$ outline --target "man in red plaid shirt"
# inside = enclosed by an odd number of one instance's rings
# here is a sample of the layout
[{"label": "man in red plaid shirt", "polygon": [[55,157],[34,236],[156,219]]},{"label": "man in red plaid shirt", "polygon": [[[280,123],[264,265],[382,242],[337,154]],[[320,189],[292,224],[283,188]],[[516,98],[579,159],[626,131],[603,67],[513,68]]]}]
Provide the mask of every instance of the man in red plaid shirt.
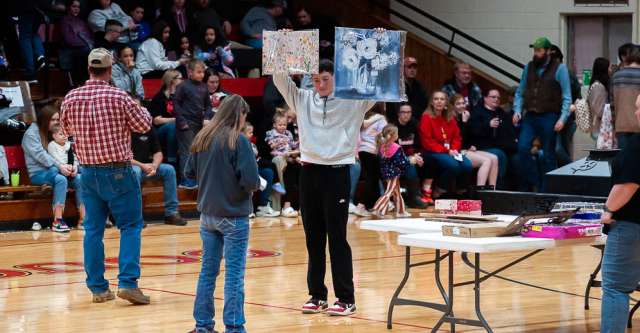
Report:
[{"label": "man in red plaid shirt", "polygon": [[112,56],[108,50],[100,48],[92,50],[88,57],[90,78],[85,85],[71,91],[66,95],[61,107],[61,122],[65,133],[74,138],[77,155],[81,166],[83,193],[87,213],[84,222],[85,233],[84,240],[84,264],[87,275],[87,285],[93,294],[93,302],[102,303],[115,298],[114,294],[109,288],[109,283],[104,277],[104,247],[103,240],[105,225],[109,212],[114,216],[115,222],[121,233],[119,260],[119,276],[118,296],[135,304],[148,304],[151,299],[140,291],[137,284],[140,274],[141,231],[143,226],[141,194],[140,184],[131,166],[132,153],[131,148],[131,132],[144,133],[150,130],[151,122],[151,115],[122,90],[109,84],[112,72]]}]

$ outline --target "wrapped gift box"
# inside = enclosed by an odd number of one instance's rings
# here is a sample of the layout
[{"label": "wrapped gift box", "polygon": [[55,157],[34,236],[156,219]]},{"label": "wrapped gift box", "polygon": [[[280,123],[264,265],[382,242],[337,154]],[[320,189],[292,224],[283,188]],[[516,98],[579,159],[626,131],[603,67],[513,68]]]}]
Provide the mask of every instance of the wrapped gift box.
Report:
[{"label": "wrapped gift box", "polygon": [[436,212],[443,214],[456,214],[458,209],[458,200],[438,199],[436,200],[435,201],[435,206],[434,208]]},{"label": "wrapped gift box", "polygon": [[478,216],[482,216],[482,200],[457,200],[457,214],[461,214]]},{"label": "wrapped gift box", "polygon": [[562,239],[581,238],[585,237],[600,236],[602,233],[602,224],[590,224],[568,223],[561,224],[536,224],[524,226],[521,233],[523,237],[539,238]]}]

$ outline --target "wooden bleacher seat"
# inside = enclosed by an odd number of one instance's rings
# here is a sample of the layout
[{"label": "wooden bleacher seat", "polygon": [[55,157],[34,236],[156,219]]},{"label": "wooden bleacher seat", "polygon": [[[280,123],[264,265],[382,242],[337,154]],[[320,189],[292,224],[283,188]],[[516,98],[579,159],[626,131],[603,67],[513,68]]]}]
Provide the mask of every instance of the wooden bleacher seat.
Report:
[{"label": "wooden bleacher seat", "polygon": [[9,172],[18,170],[20,173],[20,182],[19,186],[0,186],[0,193],[18,193],[41,192],[46,192],[52,188],[48,185],[31,185],[29,179],[24,156],[24,152],[21,146],[4,146],[6,155]]}]

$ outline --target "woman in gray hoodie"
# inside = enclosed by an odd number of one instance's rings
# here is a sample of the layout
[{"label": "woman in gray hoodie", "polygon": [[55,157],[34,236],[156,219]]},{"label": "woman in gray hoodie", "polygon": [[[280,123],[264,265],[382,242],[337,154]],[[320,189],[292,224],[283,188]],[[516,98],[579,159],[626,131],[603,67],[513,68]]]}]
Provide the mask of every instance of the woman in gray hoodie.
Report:
[{"label": "woman in gray hoodie", "polygon": [[186,177],[197,180],[199,188],[197,207],[201,214],[202,266],[198,282],[193,314],[197,325],[192,332],[213,332],[215,323],[213,298],[216,278],[220,271],[220,264],[223,254],[225,259],[224,309],[223,318],[226,333],[243,333],[245,321],[243,305],[244,301],[244,277],[249,234],[249,215],[253,212],[252,201],[252,193],[260,188],[260,183],[257,165],[250,141],[242,132],[250,108],[240,95],[231,95],[223,100],[211,122],[202,129],[196,136],[191,147],[191,154],[185,170]]}]

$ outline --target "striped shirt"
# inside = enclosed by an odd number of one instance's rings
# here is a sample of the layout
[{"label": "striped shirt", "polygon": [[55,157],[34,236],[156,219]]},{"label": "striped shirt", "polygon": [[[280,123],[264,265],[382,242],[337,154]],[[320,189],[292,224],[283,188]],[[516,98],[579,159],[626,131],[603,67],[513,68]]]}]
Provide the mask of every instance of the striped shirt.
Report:
[{"label": "striped shirt", "polygon": [[94,80],[88,80],[84,86],[71,90],[65,97],[61,107],[61,122],[64,132],[68,135],[73,137],[79,162],[86,165],[104,164],[112,162],[119,162],[130,161],[133,156],[131,148],[131,132],[144,133],[151,129],[151,117],[149,113],[132,99],[127,93],[120,89],[109,85],[108,81]]}]

